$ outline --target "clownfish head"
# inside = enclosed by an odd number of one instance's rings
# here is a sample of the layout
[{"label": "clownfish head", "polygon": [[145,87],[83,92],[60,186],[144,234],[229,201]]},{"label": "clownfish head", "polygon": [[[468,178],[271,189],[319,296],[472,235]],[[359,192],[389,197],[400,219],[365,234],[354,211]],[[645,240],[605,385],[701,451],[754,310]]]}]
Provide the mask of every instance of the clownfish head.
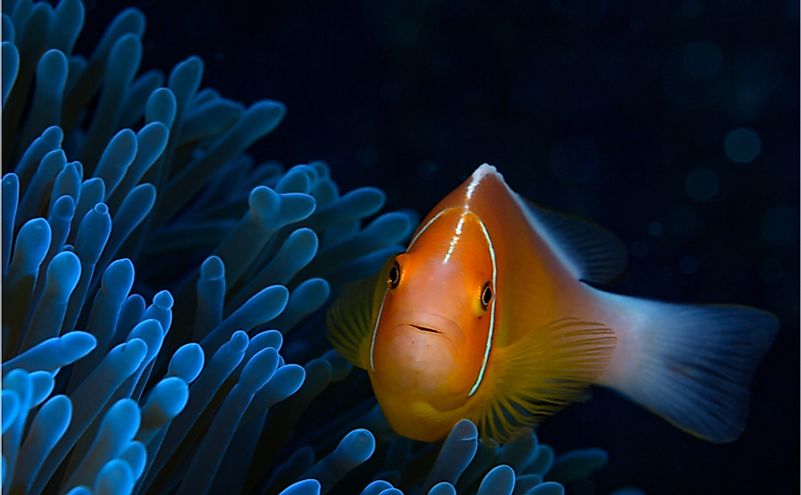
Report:
[{"label": "clownfish head", "polygon": [[496,293],[496,266],[493,246],[486,228],[480,218],[466,209],[448,208],[434,216],[418,230],[407,251],[390,259],[383,271],[384,294],[377,313],[370,350],[370,375],[376,395],[390,423],[399,433],[422,440],[440,437],[443,432],[429,432],[417,422],[419,414],[450,411],[463,405],[476,391],[482,382],[489,358],[495,321]]}]

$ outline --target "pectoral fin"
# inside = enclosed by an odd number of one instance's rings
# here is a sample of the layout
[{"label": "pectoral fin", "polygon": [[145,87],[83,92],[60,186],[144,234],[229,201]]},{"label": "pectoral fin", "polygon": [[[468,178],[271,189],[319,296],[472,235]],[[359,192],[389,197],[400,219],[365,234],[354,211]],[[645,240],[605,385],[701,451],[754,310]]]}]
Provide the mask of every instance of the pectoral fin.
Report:
[{"label": "pectoral fin", "polygon": [[382,271],[379,275],[358,281],[348,285],[329,309],[327,315],[328,338],[336,350],[355,366],[366,370],[369,362],[369,350],[370,340],[377,313],[377,309],[383,293]]},{"label": "pectoral fin", "polygon": [[553,322],[530,333],[524,338],[509,345],[497,348],[489,366],[487,388],[481,391],[482,405],[473,419],[479,425],[483,437],[503,442],[514,436],[521,429],[530,427],[569,404],[583,399],[586,387],[599,377],[610,360],[616,341],[615,333],[603,324],[580,321],[574,318],[565,318]]}]

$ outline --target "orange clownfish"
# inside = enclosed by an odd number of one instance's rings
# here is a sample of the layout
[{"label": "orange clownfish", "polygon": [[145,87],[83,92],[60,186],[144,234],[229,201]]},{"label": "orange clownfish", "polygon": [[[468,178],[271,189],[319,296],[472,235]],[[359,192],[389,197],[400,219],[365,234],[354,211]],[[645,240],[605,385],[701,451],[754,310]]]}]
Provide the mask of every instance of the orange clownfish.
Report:
[{"label": "orange clownfish", "polygon": [[572,402],[583,399],[590,384],[609,386],[688,432],[713,442],[731,442],[744,429],[748,399],[748,383],[779,326],[772,314],[743,306],[709,306],[674,304],[609,293],[588,285],[610,282],[623,270],[627,252],[619,240],[602,228],[571,217],[534,206],[512,191],[494,167],[485,164],[435,206],[418,227],[405,251],[391,258],[377,277],[354,284],[342,294],[328,312],[329,340],[345,358],[368,372],[376,398],[394,431],[412,439],[431,441],[442,438],[463,417],[476,422],[483,438],[503,442]]}]

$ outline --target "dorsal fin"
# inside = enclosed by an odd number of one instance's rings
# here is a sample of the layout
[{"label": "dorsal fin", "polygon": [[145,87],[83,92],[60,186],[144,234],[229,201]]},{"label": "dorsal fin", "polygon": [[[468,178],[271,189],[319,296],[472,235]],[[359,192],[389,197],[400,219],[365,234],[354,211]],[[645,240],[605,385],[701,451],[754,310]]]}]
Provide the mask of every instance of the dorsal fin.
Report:
[{"label": "dorsal fin", "polygon": [[536,230],[565,264],[576,278],[587,282],[603,284],[613,281],[624,271],[627,258],[627,251],[624,245],[614,234],[599,226],[581,219],[537,206],[519,196],[522,201],[522,205],[526,210]]}]

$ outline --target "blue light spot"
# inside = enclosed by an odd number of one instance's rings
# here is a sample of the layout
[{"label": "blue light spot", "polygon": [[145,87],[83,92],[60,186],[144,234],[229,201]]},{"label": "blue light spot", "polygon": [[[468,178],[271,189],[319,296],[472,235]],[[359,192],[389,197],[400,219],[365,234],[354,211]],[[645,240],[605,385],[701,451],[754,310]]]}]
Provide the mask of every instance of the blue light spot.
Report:
[{"label": "blue light spot", "polygon": [[653,236],[658,236],[662,234],[664,230],[663,226],[660,222],[654,221],[649,224],[648,229],[649,234]]},{"label": "blue light spot", "polygon": [[648,255],[649,248],[647,244],[643,241],[636,241],[631,244],[630,252],[632,256],[636,258],[643,258]]},{"label": "blue light spot", "polygon": [[779,246],[784,246],[789,245],[798,240],[799,230],[799,213],[797,209],[785,206],[777,206],[766,211],[762,220],[762,232],[763,238],[771,244]]},{"label": "blue light spot", "polygon": [[426,180],[434,180],[438,176],[440,169],[440,165],[432,161],[426,161],[418,164],[418,175],[421,179]]},{"label": "blue light spot", "polygon": [[370,167],[374,166],[377,162],[377,150],[372,146],[366,145],[357,150],[356,154],[356,158],[359,163],[364,167]]},{"label": "blue light spot", "polygon": [[721,68],[723,57],[719,49],[712,43],[705,41],[698,41],[687,44],[683,51],[683,60],[685,69],[692,77],[703,79],[709,78],[715,75]]},{"label": "blue light spot", "polygon": [[567,50],[562,53],[560,57],[562,64],[567,65],[571,65],[575,63],[577,59],[576,53],[570,50]]},{"label": "blue light spot", "polygon": [[381,87],[380,94],[381,98],[385,101],[390,102],[394,102],[400,99],[402,91],[402,87],[400,81],[388,81]]},{"label": "blue light spot", "polygon": [[760,264],[759,273],[763,281],[770,283],[775,283],[780,281],[784,275],[784,271],[779,260],[775,258],[772,258],[765,260]]},{"label": "blue light spot", "polygon": [[691,18],[696,17],[701,14],[702,8],[701,4],[695,0],[689,0],[683,4],[682,8],[682,12],[686,17]]},{"label": "blue light spot", "polygon": [[688,237],[696,233],[699,229],[703,227],[703,222],[693,211],[693,210],[685,206],[678,206],[670,212],[669,222],[670,228],[672,234],[681,237]]},{"label": "blue light spot", "polygon": [[598,175],[601,164],[598,150],[592,142],[583,138],[569,137],[560,141],[552,148],[550,156],[550,166],[556,177],[565,182],[590,182]]},{"label": "blue light spot", "polygon": [[679,263],[679,267],[682,272],[686,274],[692,274],[698,271],[699,266],[699,262],[696,257],[690,256],[684,256]]},{"label": "blue light spot", "polygon": [[761,140],[756,132],[746,128],[738,128],[728,133],[725,139],[724,144],[726,155],[732,160],[739,163],[747,163],[752,161],[758,157],[761,151]]},{"label": "blue light spot", "polygon": [[712,171],[704,168],[691,171],[687,176],[685,180],[685,192],[693,199],[697,201],[707,201],[714,197],[718,191],[718,176]]}]

